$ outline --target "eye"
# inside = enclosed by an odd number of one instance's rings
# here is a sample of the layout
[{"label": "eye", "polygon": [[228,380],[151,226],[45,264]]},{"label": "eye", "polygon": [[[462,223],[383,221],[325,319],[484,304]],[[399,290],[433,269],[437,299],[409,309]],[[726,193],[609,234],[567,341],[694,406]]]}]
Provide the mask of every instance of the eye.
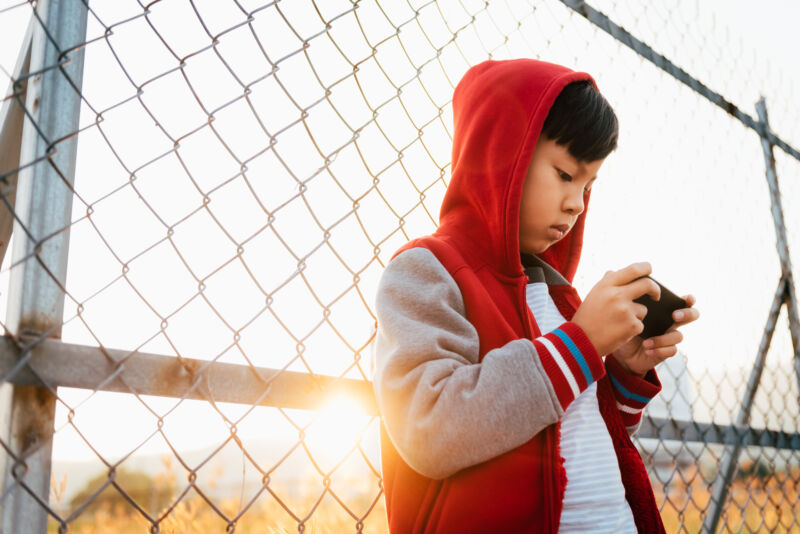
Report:
[{"label": "eye", "polygon": [[[572,177],[567,173],[558,169],[557,170],[557,171],[560,177],[565,181],[570,182],[572,181]],[[585,187],[584,189],[584,193],[589,193],[589,192],[591,188],[589,187]]]}]

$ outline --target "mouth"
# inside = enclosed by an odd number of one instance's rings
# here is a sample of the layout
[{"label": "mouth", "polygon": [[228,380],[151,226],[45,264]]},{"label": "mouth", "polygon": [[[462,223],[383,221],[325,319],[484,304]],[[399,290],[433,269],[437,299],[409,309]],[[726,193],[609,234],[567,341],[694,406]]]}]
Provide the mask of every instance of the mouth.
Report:
[{"label": "mouth", "polygon": [[569,225],[554,225],[550,227],[548,232],[550,237],[557,240],[563,238],[566,233],[569,229]]}]

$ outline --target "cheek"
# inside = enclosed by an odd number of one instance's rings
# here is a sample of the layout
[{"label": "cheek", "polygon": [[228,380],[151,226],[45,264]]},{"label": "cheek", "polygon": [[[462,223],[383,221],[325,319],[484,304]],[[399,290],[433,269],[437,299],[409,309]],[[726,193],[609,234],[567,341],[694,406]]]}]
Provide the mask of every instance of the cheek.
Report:
[{"label": "cheek", "polygon": [[520,207],[519,226],[520,232],[523,232],[526,228],[530,226],[529,216],[530,212],[530,207],[528,203],[523,200]]},{"label": "cheek", "polygon": [[520,219],[521,223],[524,222],[526,227],[529,227],[536,224],[537,219],[541,218],[543,207],[542,197],[529,197],[527,198],[523,198],[521,202]]}]

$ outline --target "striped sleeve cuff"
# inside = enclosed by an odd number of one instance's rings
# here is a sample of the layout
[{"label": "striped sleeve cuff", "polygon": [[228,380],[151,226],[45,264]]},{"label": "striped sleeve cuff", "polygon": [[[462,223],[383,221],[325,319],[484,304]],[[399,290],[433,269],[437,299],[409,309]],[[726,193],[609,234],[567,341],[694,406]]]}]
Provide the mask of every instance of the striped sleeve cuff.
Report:
[{"label": "striped sleeve cuff", "polygon": [[605,374],[605,369],[602,359],[582,329],[575,323],[568,321],[563,323],[557,328],[533,340],[534,345],[563,410],[583,391]]},{"label": "striped sleeve cuff", "polygon": [[643,408],[661,391],[662,386],[655,370],[649,370],[645,377],[641,378],[623,368],[612,355],[608,355],[605,360],[606,369],[612,384],[617,404],[624,424],[628,427],[638,424],[641,419]]}]

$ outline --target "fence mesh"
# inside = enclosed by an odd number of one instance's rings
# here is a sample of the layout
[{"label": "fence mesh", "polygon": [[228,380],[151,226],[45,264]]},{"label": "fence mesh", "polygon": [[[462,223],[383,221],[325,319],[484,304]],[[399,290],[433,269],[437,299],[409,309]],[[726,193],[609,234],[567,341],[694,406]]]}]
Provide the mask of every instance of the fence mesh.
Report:
[{"label": "fence mesh", "polygon": [[[0,381],[8,423],[0,441],[6,466],[3,522],[7,530],[12,499],[30,500],[54,532],[265,532],[387,532],[378,447],[379,420],[368,397],[375,318],[372,299],[382,268],[400,244],[433,231],[450,172],[453,88],[468,67],[487,58],[534,57],[590,72],[620,117],[620,144],[596,183],[576,289],[584,295],[606,271],[647,259],[658,278],[679,293],[696,295],[702,319],[686,327],[679,354],[658,367],[665,389],[647,410],[647,427],[637,437],[668,532],[699,532],[715,506],[715,487],[733,444],[715,436],[737,423],[782,276],[760,135],[585,16],[585,4],[559,1],[317,2],[109,1],[75,2],[68,17],[85,17],[85,38],[60,43],[45,14],[70,2],[0,2],[0,71],[8,86],[0,112],[1,251],[0,287],[11,288],[0,312],[5,334]],[[755,102],[764,95],[773,134],[792,147],[800,146],[795,74],[746,47],[700,2],[645,3],[597,0],[591,6],[757,121]],[[749,417],[743,424],[773,441],[744,443],[720,504],[717,532],[799,532],[798,381],[786,305],[778,311]],[[796,155],[774,149],[789,249],[800,242],[800,165]],[[55,78],[80,111],[67,130],[48,132],[29,88]],[[24,303],[33,297],[16,278],[29,265],[54,282],[64,310],[43,323]],[[27,189],[47,172],[56,177],[55,193],[67,198],[63,224],[47,227],[29,222],[49,217],[49,208],[31,212]],[[14,411],[33,406],[35,422],[55,429],[17,444]],[[63,246],[64,270],[43,259],[43,251],[67,236]],[[696,437],[675,436],[673,421],[683,421]],[[35,51],[47,43],[56,48],[49,62]],[[49,478],[44,485],[34,480],[43,461]],[[75,145],[74,171],[61,161]],[[20,400],[25,393],[53,404]]]}]

